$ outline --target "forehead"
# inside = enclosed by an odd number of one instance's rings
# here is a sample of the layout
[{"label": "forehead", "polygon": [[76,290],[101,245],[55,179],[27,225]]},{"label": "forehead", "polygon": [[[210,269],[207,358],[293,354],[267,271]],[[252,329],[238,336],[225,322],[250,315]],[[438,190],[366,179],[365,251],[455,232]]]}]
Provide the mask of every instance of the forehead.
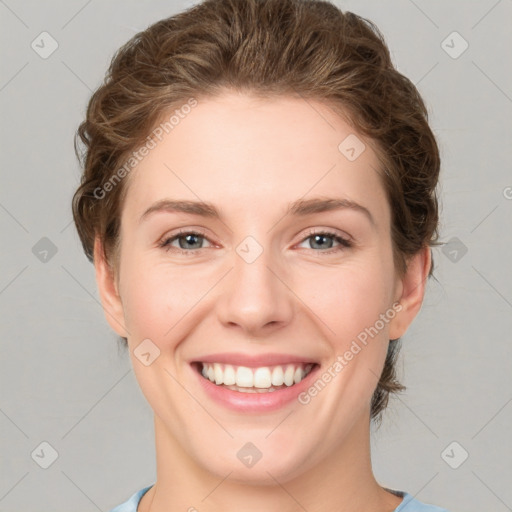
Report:
[{"label": "forehead", "polygon": [[[252,213],[260,215],[274,207],[282,211],[282,206],[303,197],[322,195],[366,203],[376,218],[388,219],[388,207],[380,176],[377,156],[368,143],[340,116],[324,103],[295,97],[264,99],[236,93],[227,93],[220,96],[201,100],[185,114],[175,118],[171,128],[167,124],[167,130],[130,173],[124,213],[135,221],[152,202],[165,198],[211,201],[224,210],[239,213],[241,209],[252,209]],[[174,111],[162,115],[159,125],[167,122]]]}]

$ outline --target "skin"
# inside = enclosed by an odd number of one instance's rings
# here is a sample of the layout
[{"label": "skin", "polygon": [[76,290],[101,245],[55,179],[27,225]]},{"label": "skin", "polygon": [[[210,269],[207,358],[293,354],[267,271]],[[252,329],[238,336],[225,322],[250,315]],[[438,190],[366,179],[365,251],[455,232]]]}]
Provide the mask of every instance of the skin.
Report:
[{"label": "skin", "polygon": [[[383,489],[373,475],[370,459],[370,401],[383,367],[389,340],[403,336],[421,306],[431,258],[427,247],[410,259],[406,275],[399,275],[394,266],[390,230],[390,209],[378,171],[378,159],[367,140],[365,151],[352,163],[338,149],[338,144],[355,131],[323,103],[291,97],[264,100],[228,91],[219,96],[201,101],[131,172],[121,222],[120,266],[114,276],[102,257],[100,239],[95,240],[96,277],[107,321],[118,334],[127,338],[137,383],[154,411],[158,482],[143,496],[138,511],[198,510],[202,512],[259,511],[393,511],[403,500]],[[275,412],[239,415],[207,398],[188,362],[200,355],[224,352],[263,354],[270,352],[300,354],[328,368],[363,330],[372,325],[399,300],[402,309],[307,406],[294,402]],[[349,199],[369,209],[375,224],[359,211],[347,208],[295,218],[284,214],[289,202],[318,196]],[[223,221],[184,213],[158,212],[139,223],[139,218],[150,205],[163,198],[210,201],[221,211]],[[250,234],[261,246],[264,252],[250,265],[236,253],[237,246]],[[204,231],[206,238],[182,240],[181,253],[179,239],[173,241],[174,252],[158,246],[158,241],[175,235],[179,228]],[[246,442],[253,442],[264,455],[251,469],[244,466],[235,455]],[[132,352],[147,337],[160,349],[160,355],[147,367]],[[353,247],[342,247],[333,237],[327,237],[319,248],[307,228],[333,231],[354,241]]]}]

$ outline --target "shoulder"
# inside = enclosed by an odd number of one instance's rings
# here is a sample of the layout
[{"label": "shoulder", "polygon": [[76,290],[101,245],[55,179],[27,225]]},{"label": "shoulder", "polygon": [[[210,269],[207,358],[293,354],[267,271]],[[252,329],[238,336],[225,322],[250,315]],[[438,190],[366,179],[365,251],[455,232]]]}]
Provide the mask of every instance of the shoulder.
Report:
[{"label": "shoulder", "polygon": [[450,512],[445,509],[431,504],[423,503],[415,499],[413,496],[406,492],[402,492],[404,497],[402,503],[396,508],[394,512]]},{"label": "shoulder", "polygon": [[135,493],[126,501],[112,509],[108,512],[137,512],[137,507],[142,497],[152,486],[152,485],[139,490]]}]

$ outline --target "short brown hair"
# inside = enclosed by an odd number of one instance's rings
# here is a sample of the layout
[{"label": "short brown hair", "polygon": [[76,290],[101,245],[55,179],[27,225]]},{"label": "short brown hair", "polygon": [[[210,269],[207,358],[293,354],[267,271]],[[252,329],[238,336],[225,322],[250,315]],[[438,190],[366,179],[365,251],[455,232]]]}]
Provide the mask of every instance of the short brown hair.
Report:
[{"label": "short brown hair", "polygon": [[[374,146],[382,166],[380,170],[392,213],[392,237],[396,267],[401,273],[406,269],[407,257],[437,242],[438,206],[435,190],[441,161],[435,138],[429,126],[426,107],[414,84],[394,68],[382,34],[372,22],[350,12],[343,12],[330,2],[315,0],[206,0],[192,8],[157,22],[136,35],[119,49],[113,57],[104,82],[90,98],[85,119],[79,126],[75,139],[75,151],[84,169],[81,184],[74,195],[72,205],[74,221],[86,255],[93,262],[95,235],[101,239],[105,258],[115,273],[119,259],[120,218],[127,187],[123,179],[100,199],[97,194],[149,134],[164,112],[193,98],[208,98],[229,90],[241,91],[262,97],[297,96],[322,101],[342,116]],[[395,364],[401,340],[391,340],[383,371],[372,398],[371,418],[380,420],[381,413],[387,405],[389,394],[406,389],[396,379]],[[86,148],[80,156],[78,149],[78,136]]]}]

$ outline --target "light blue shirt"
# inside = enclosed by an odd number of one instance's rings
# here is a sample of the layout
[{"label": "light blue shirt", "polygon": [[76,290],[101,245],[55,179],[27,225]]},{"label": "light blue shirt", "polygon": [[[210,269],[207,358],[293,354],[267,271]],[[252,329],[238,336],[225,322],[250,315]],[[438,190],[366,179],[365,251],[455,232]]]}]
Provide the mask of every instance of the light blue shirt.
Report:
[{"label": "light blue shirt", "polygon": [[[402,503],[396,508],[394,512],[449,512],[445,509],[432,505],[423,503],[413,498],[413,496],[406,492],[392,490],[385,488],[394,494],[400,497],[404,497]],[[125,502],[112,509],[110,512],[137,512],[137,507],[142,497],[152,486],[152,485],[139,490],[134,494]]]}]

